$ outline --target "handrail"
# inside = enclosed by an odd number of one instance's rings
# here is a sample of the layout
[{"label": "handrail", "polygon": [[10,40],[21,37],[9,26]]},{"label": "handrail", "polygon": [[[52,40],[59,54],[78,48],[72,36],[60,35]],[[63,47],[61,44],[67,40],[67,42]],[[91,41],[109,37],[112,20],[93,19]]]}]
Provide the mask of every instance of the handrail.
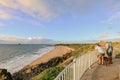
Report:
[{"label": "handrail", "polygon": [[68,65],[54,80],[80,80],[85,71],[89,68],[90,68],[91,65],[97,61],[97,59],[96,54],[97,56],[96,52],[92,51],[89,52],[85,54],[80,56],[73,60],[73,62]]},{"label": "handrail", "polygon": [[120,80],[120,64],[119,66],[119,80]]}]

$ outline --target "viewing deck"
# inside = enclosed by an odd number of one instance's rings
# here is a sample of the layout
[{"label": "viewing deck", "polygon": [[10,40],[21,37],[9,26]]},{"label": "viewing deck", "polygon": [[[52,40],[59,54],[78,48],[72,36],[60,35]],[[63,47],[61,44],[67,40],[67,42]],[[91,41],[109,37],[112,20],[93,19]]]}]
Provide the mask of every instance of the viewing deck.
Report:
[{"label": "viewing deck", "polygon": [[91,66],[91,69],[88,69],[84,74],[81,79],[82,80],[119,80],[120,65],[120,59],[113,59],[113,64],[107,65],[108,66],[103,65],[99,65],[96,63]]}]

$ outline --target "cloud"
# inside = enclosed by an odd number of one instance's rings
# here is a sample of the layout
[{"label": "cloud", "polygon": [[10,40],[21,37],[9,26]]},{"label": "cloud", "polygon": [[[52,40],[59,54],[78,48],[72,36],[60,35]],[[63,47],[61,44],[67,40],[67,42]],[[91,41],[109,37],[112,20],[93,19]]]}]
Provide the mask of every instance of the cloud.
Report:
[{"label": "cloud", "polygon": [[0,10],[0,18],[3,19],[7,19],[11,18],[11,15],[8,13],[6,13],[8,12],[4,10]]},{"label": "cloud", "polygon": [[0,3],[0,4],[2,7],[3,8],[10,9],[8,10],[15,11],[19,11],[23,13],[38,19],[43,18],[41,17],[47,18],[51,16],[51,13],[47,12],[49,11],[41,0],[24,0],[26,1],[22,0],[10,0],[12,1],[8,0],[1,0]]},{"label": "cloud", "polygon": [[41,37],[32,37],[24,38],[20,38],[12,36],[0,36],[0,40],[11,41],[16,41],[29,40],[40,40],[44,38]]},{"label": "cloud", "polygon": [[0,36],[0,43],[5,44],[16,44],[20,43],[25,44],[52,44],[57,43],[55,41],[48,39],[47,39],[40,37],[34,37],[22,38],[11,36]]},{"label": "cloud", "polygon": [[110,33],[108,32],[106,32],[102,34],[98,37],[101,39],[106,38],[108,38]]},{"label": "cloud", "polygon": [[118,0],[98,0],[100,1],[96,0],[0,0],[0,10],[5,10],[3,11],[8,13],[2,17],[1,15],[0,17],[1,19],[5,18],[3,19],[13,18],[9,15],[18,17],[18,15],[24,14],[21,16],[25,18],[24,16],[26,15],[33,18],[37,19],[41,21],[41,20],[45,21],[43,20],[50,20],[67,14],[80,16],[82,14],[87,14],[91,12],[93,12],[94,9],[96,9],[96,7],[103,6],[105,7],[109,5],[110,7],[113,3],[114,5],[120,1]]},{"label": "cloud", "polygon": [[118,37],[119,36],[120,36],[120,31],[116,33]]},{"label": "cloud", "polygon": [[116,12],[111,15],[113,16],[109,16],[111,17],[107,20],[107,22],[112,23],[117,20],[118,21],[120,21],[120,12]]},{"label": "cloud", "polygon": [[11,36],[0,36],[0,40],[11,41],[18,41],[23,39]]},{"label": "cloud", "polygon": [[104,21],[104,23],[108,23],[111,24],[115,23],[120,22],[120,0],[113,1],[114,3],[110,6],[108,8],[108,14],[106,15],[109,15],[108,19]]},{"label": "cloud", "polygon": [[31,40],[42,40],[44,38],[40,37],[29,37],[26,39]]}]

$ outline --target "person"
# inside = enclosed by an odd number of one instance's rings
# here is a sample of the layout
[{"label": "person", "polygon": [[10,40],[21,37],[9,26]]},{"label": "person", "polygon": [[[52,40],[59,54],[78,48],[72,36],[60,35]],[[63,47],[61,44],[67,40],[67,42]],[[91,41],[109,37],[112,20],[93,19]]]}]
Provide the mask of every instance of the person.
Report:
[{"label": "person", "polygon": [[106,52],[108,56],[108,63],[111,64],[112,64],[112,60],[113,48],[112,44],[108,42],[106,42]]},{"label": "person", "polygon": [[105,51],[101,46],[100,44],[96,44],[95,49],[99,52],[98,57],[98,64],[104,64],[104,59]]}]

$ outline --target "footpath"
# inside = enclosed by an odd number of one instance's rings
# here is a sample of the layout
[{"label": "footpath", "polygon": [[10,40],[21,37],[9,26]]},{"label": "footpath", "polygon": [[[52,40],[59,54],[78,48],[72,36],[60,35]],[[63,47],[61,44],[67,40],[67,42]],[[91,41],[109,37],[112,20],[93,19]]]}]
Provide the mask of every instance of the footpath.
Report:
[{"label": "footpath", "polygon": [[99,65],[96,63],[91,66],[91,69],[88,69],[84,74],[81,80],[119,80],[120,65],[120,59],[115,59],[114,57],[113,62],[114,63],[106,66],[104,65]]}]

